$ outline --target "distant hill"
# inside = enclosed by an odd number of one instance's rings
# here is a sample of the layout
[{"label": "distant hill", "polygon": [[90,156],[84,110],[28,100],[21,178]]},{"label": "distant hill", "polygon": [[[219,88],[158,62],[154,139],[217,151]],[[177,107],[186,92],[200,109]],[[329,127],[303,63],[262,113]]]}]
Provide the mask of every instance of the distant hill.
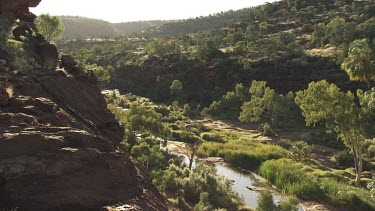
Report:
[{"label": "distant hill", "polygon": [[63,37],[67,39],[83,38],[90,37],[113,37],[129,35],[134,33],[138,33],[160,27],[162,25],[171,21],[162,21],[158,20],[152,21],[140,21],[132,22],[116,23],[112,23],[105,21],[97,19],[88,18],[76,16],[60,16],[61,19],[65,28],[64,32]]}]

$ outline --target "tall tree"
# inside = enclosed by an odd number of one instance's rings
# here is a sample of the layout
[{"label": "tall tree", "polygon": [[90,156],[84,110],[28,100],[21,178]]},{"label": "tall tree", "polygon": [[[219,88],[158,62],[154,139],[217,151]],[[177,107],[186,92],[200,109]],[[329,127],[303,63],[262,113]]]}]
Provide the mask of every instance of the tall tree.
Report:
[{"label": "tall tree", "polygon": [[311,82],[307,89],[297,93],[295,100],[302,110],[302,114],[305,118],[306,126],[313,125],[317,123],[323,123],[328,130],[337,132],[338,136],[351,151],[354,156],[356,175],[355,183],[359,186],[363,167],[363,145],[366,137],[371,137],[370,133],[373,129],[373,121],[375,108],[372,106],[375,101],[375,89],[366,92],[358,91],[357,94],[360,105],[356,104],[354,95],[350,92],[343,92],[334,84],[329,84],[327,81]]},{"label": "tall tree", "polygon": [[57,16],[51,16],[51,15],[47,13],[48,14],[41,14],[36,20],[36,25],[38,30],[45,38],[49,43],[52,40],[56,40],[60,39],[63,32],[63,25],[61,19]]},{"label": "tall tree", "polygon": [[349,76],[351,80],[355,80],[367,82],[368,87],[371,80],[375,80],[375,52],[371,47],[368,39],[366,38],[364,39],[354,41],[350,44],[347,58],[345,58],[341,66],[341,67]]}]

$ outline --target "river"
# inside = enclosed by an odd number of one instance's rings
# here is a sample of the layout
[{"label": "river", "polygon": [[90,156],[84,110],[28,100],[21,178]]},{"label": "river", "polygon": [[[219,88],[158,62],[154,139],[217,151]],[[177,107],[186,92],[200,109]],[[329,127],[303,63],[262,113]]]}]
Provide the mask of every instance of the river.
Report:
[{"label": "river", "polygon": [[[248,189],[247,186],[259,186],[259,181],[256,177],[254,173],[247,171],[245,171],[221,162],[214,163],[218,175],[223,175],[227,179],[233,182],[233,190],[237,192],[242,195],[243,195],[244,199],[246,205],[254,209],[257,207],[258,193],[255,191]],[[276,204],[283,198],[279,193],[273,192],[273,198]],[[184,157],[184,161],[188,166],[189,160],[187,156],[179,153],[172,152],[172,153]],[[304,211],[303,207],[298,206],[299,211]],[[195,160],[193,163],[193,168],[195,168]]]}]

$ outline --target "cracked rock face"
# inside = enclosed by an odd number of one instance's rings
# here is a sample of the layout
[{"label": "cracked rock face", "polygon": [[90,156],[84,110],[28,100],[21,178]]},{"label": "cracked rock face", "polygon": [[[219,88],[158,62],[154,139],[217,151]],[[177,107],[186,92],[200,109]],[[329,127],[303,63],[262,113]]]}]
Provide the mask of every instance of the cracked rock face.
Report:
[{"label": "cracked rock face", "polygon": [[85,79],[77,79],[64,75],[60,70],[35,72],[22,78],[10,77],[16,93],[9,100],[8,104],[0,107],[0,208],[10,209],[17,207],[21,210],[98,210],[124,204],[144,210],[166,210],[164,199],[152,184],[148,175],[141,166],[131,159],[127,152],[119,144],[123,136],[123,130],[116,121],[114,117],[106,108],[105,100],[96,86]]},{"label": "cracked rock face", "polygon": [[[164,199],[153,185],[147,172],[134,160],[130,156],[121,145],[124,130],[115,119],[113,114],[107,110],[105,100],[97,86],[87,77],[76,77],[66,74],[66,71],[54,68],[46,70],[34,70],[29,73],[16,75],[0,69],[0,210],[7,210],[15,208],[19,210],[156,210],[167,210]],[[0,2],[0,12],[12,12],[19,18],[28,11],[28,7],[37,5],[41,0],[10,0]],[[2,85],[11,83],[14,94],[9,96]],[[40,39],[41,43],[46,41]],[[39,51],[34,52],[40,55]]]}]

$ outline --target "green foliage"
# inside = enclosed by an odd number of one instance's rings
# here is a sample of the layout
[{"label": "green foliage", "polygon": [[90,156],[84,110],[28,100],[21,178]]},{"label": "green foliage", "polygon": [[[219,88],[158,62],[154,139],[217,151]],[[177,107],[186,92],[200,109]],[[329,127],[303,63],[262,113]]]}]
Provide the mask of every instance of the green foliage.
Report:
[{"label": "green foliage", "polygon": [[219,57],[222,53],[218,48],[214,41],[210,39],[203,39],[198,45],[196,48],[196,58],[205,61],[210,61],[211,59]]},{"label": "green foliage", "polygon": [[319,196],[321,193],[319,186],[319,184],[316,179],[304,172],[301,165],[290,160],[286,159],[282,159],[278,160],[270,160],[263,163],[262,164],[258,172],[264,177],[271,183],[278,187],[282,192],[293,195],[303,198],[313,198]]},{"label": "green foliage", "polygon": [[341,92],[337,86],[324,81],[310,83],[308,89],[298,92],[295,100],[302,110],[302,114],[305,118],[307,126],[308,125],[319,123],[324,123],[328,130],[334,131],[338,134],[338,138],[342,139],[347,147],[350,149],[354,156],[356,172],[357,175],[356,182],[359,186],[363,163],[363,149],[362,149],[365,138],[373,130],[369,130],[372,121],[373,117],[372,109],[368,109],[370,102],[373,102],[372,91],[368,91],[366,95],[361,91],[357,92],[358,99],[362,107],[360,107],[354,103],[354,95],[350,92]]},{"label": "green foliage", "polygon": [[287,156],[287,151],[279,146],[267,144],[262,144],[252,140],[248,138],[243,137],[239,139],[237,138],[231,141],[231,139],[224,143],[210,142],[204,142],[198,150],[197,155],[208,157],[221,157],[231,163],[244,168],[253,170],[259,167],[261,163],[267,160],[281,158]]},{"label": "green foliage", "polygon": [[291,197],[287,198],[280,201],[278,206],[274,205],[273,197],[270,191],[266,190],[267,191],[261,191],[259,196],[258,199],[258,206],[255,211],[298,211],[298,207],[297,206],[299,202],[297,198]]},{"label": "green foliage", "polygon": [[375,80],[375,52],[371,47],[368,39],[363,39],[361,40],[356,40],[350,44],[349,48],[348,57],[342,62],[341,68],[349,75],[351,80],[356,80],[363,81],[369,84],[370,80]]},{"label": "green foliage", "polygon": [[209,108],[205,109],[202,113],[204,115],[208,114],[219,118],[226,119],[237,118],[240,112],[240,107],[242,102],[241,99],[236,93],[232,92],[227,92],[227,94],[223,96],[222,97],[217,103],[217,101],[213,101],[209,107]]},{"label": "green foliage", "polygon": [[239,97],[242,102],[244,102],[250,100],[250,96],[249,89],[246,87],[241,84],[243,83],[238,83],[240,84],[236,84],[235,90],[235,94]]},{"label": "green foliage", "polygon": [[321,188],[324,193],[325,198],[332,202],[334,204],[339,205],[343,207],[349,207],[353,209],[362,210],[375,210],[375,201],[367,191],[361,188],[357,188],[344,184],[332,179],[323,179],[321,182]]},{"label": "green foliage", "polygon": [[346,150],[338,152],[337,153],[333,155],[332,160],[341,166],[346,167],[348,167],[352,166],[353,160],[353,156],[349,154],[350,153]]},{"label": "green foliage", "polygon": [[48,14],[42,14],[36,19],[35,23],[38,30],[45,38],[49,43],[52,40],[56,40],[60,39],[63,32],[64,31],[63,26],[61,19],[57,16],[51,16],[51,15],[47,13]]},{"label": "green foliage", "polygon": [[293,102],[294,96],[291,92],[286,95],[277,95],[273,89],[267,87],[266,82],[259,81],[253,81],[253,82],[250,88],[251,100],[250,102],[245,102],[242,107],[242,111],[239,118],[243,122],[254,122],[267,123],[273,128],[288,127],[298,115],[298,110]]},{"label": "green foliage", "polygon": [[355,23],[346,23],[345,19],[341,18],[336,18],[332,20],[331,21],[331,22],[327,24],[326,31],[326,36],[330,43],[338,46],[343,43],[349,43],[353,41],[354,39],[355,25],[356,27]]},{"label": "green foliage", "polygon": [[201,193],[200,194],[200,198],[199,203],[195,205],[194,210],[195,211],[209,211],[213,210],[213,206],[209,203],[209,194],[207,192],[203,192]]},{"label": "green foliage", "polygon": [[298,142],[294,142],[292,146],[289,150],[290,150],[290,155],[292,159],[296,161],[305,162],[309,160],[310,158],[309,147],[306,142],[302,141],[296,141]]},{"label": "green foliage", "polygon": [[115,114],[116,118],[124,125],[128,128],[137,133],[148,133],[155,136],[164,138],[168,138],[170,134],[170,129],[162,121],[162,114],[158,113],[151,109],[150,109],[143,105],[139,105],[136,103],[132,103],[128,111],[124,111],[116,106],[118,105],[110,104],[108,105],[108,109]]},{"label": "green foliage", "polygon": [[375,145],[370,145],[368,149],[367,148],[368,156],[371,158],[375,158]]},{"label": "green foliage", "polygon": [[356,31],[357,37],[363,38],[367,38],[367,39],[371,40],[375,39],[375,18],[372,18],[360,24],[356,27]]},{"label": "green foliage", "polygon": [[299,210],[298,207],[299,200],[297,198],[293,197],[290,197],[281,201],[280,202],[278,206],[278,210],[281,211],[297,211]]},{"label": "green foliage", "polygon": [[213,142],[217,142],[221,143],[225,142],[224,138],[220,135],[215,133],[205,133],[202,135],[202,139],[206,141]]},{"label": "green foliage", "polygon": [[93,71],[98,80],[98,82],[101,88],[107,87],[110,81],[111,77],[111,76],[108,70],[105,68],[101,66],[99,66],[95,64],[91,65],[87,65],[85,69]]},{"label": "green foliage", "polygon": [[256,211],[275,211],[277,210],[277,206],[274,204],[273,197],[270,191],[268,190],[264,191],[261,191],[258,198],[258,205],[256,209]]},{"label": "green foliage", "polygon": [[173,95],[177,95],[181,94],[182,90],[183,90],[183,86],[181,82],[178,80],[174,80],[171,85],[170,88],[170,94]]},{"label": "green foliage", "polygon": [[311,45],[314,47],[319,47],[326,42],[326,36],[325,38],[326,32],[326,25],[324,23],[320,23],[316,25],[315,24],[315,29],[313,33],[312,32],[311,41]]}]

